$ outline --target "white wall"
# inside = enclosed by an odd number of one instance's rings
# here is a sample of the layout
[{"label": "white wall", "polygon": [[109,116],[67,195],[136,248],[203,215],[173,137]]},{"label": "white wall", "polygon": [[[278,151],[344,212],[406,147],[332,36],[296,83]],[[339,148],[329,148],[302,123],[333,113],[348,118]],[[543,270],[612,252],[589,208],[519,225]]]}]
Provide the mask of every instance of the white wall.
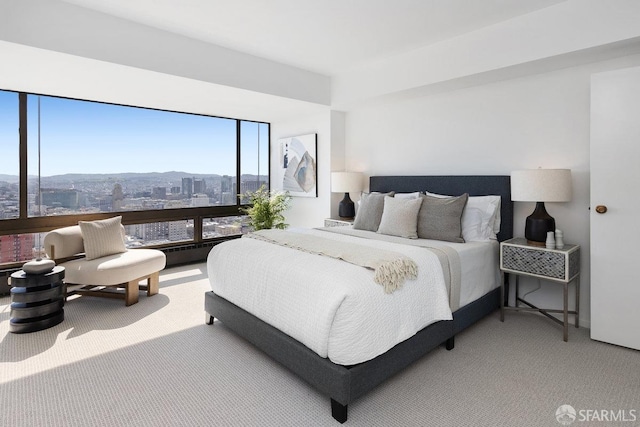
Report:
[{"label": "white wall", "polygon": [[275,181],[279,175],[276,169],[280,163],[278,145],[278,139],[313,133],[317,133],[317,185],[318,197],[313,198],[305,197],[294,197],[290,208],[285,214],[286,222],[293,227],[322,227],[324,218],[330,217],[331,200],[330,185],[331,157],[331,113],[328,108],[325,113],[320,113],[306,116],[296,117],[283,121],[271,122],[271,142],[272,146],[271,155],[271,188],[275,190],[282,188],[282,183]]},{"label": "white wall", "polygon": [[[565,235],[565,242],[581,244],[581,324],[589,326],[589,157],[590,75],[594,72],[640,64],[639,55],[439,94],[368,105],[348,112],[346,134],[346,167],[372,175],[399,174],[510,174],[511,170],[527,168],[571,168],[573,180],[573,200],[568,203],[548,203],[547,209]],[[562,308],[561,286],[543,281],[541,290],[527,297],[533,302],[549,308]],[[515,236],[523,236],[525,218],[533,211],[534,203],[515,203]],[[524,292],[536,288],[537,280],[522,280]]]}]

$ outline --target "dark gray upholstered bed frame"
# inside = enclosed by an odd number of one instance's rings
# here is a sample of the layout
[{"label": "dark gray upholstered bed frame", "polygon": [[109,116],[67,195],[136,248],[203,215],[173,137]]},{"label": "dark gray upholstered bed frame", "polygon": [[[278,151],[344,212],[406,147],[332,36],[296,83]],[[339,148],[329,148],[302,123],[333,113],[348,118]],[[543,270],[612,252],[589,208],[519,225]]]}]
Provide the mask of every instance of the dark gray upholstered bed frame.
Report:
[{"label": "dark gray upholstered bed frame", "polygon": [[[342,423],[347,420],[347,405],[444,342],[448,350],[452,350],[456,334],[499,308],[500,289],[498,288],[454,312],[453,321],[440,321],[428,326],[409,339],[397,345],[385,353],[369,361],[351,366],[334,365],[329,359],[322,358],[299,342],[210,291],[205,293],[205,308],[208,324],[212,324],[214,316],[236,333],[250,342],[323,393],[330,397],[333,418]],[[501,241],[513,237],[513,207],[510,197],[510,177],[505,176],[374,176],[370,178],[370,191],[386,192],[390,191],[403,192],[425,191],[450,195],[459,195],[467,192],[470,196],[485,195],[501,195],[501,229],[497,239]]]}]

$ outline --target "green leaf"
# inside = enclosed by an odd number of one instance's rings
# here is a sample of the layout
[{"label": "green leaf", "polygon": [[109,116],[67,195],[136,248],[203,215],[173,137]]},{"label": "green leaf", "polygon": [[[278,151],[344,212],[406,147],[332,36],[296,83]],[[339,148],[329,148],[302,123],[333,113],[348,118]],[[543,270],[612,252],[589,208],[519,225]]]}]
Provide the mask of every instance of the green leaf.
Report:
[{"label": "green leaf", "polygon": [[289,225],[285,223],[285,219],[283,212],[287,210],[291,201],[291,197],[288,192],[272,191],[267,190],[264,184],[259,189],[254,192],[248,192],[244,195],[249,199],[251,206],[241,208],[241,211],[247,214],[250,219],[250,224],[254,230],[277,228],[278,229],[284,229]]}]

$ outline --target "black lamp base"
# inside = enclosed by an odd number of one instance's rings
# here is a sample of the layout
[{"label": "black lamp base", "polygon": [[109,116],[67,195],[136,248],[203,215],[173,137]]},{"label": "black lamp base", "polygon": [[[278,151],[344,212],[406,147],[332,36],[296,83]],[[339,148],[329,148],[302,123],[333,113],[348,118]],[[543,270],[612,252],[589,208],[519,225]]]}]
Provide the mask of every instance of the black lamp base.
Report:
[{"label": "black lamp base", "polygon": [[529,244],[537,246],[545,246],[548,231],[555,231],[555,220],[547,212],[545,208],[544,202],[537,202],[534,212],[526,218],[525,233],[525,237]]},{"label": "black lamp base", "polygon": [[339,217],[346,219],[351,219],[355,217],[355,206],[353,202],[350,198],[348,192],[345,192],[345,195],[343,199],[339,204]]}]

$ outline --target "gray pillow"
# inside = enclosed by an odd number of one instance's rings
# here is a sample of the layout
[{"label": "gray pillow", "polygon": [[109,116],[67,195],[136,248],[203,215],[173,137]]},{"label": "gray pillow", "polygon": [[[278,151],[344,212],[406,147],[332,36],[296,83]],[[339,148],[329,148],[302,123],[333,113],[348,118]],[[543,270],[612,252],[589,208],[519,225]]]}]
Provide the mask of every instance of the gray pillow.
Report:
[{"label": "gray pillow", "polygon": [[417,222],[418,214],[423,200],[419,198],[414,199],[391,197],[387,196],[384,200],[384,208],[380,224],[377,233],[415,239],[418,237],[417,232]]},{"label": "gray pillow", "polygon": [[466,193],[457,197],[443,198],[439,198],[426,195],[421,195],[423,202],[418,215],[418,223],[417,232],[419,238],[465,243],[462,237],[462,232],[461,219],[463,211],[468,199],[468,194]]},{"label": "gray pillow", "polygon": [[352,229],[357,229],[377,232],[382,216],[384,207],[384,196],[393,196],[394,192],[386,193],[377,193],[362,193],[361,198]]}]

